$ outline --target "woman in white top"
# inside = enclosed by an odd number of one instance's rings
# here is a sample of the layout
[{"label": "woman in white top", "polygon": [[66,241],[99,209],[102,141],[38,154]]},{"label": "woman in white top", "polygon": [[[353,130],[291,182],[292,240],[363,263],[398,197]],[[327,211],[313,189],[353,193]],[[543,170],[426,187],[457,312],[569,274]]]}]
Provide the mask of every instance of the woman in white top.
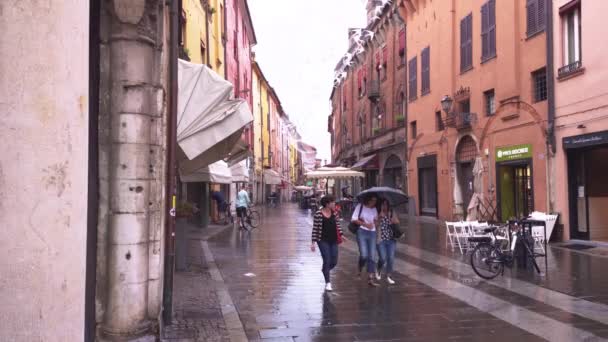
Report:
[{"label": "woman in white top", "polygon": [[364,266],[367,265],[368,280],[369,286],[378,286],[379,284],[375,282],[375,264],[374,257],[376,254],[376,228],[375,224],[378,214],[376,206],[377,201],[377,197],[373,194],[363,199],[362,202],[355,207],[351,221],[361,227],[357,231],[357,241],[360,255],[359,260],[359,276],[360,276]]}]

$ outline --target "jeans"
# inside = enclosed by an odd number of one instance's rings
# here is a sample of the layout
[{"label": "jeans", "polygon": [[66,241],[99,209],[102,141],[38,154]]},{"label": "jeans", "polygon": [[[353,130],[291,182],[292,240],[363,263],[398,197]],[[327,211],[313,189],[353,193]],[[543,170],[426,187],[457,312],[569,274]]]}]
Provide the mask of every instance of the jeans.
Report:
[{"label": "jeans", "polygon": [[338,259],[338,246],[337,242],[318,241],[318,245],[323,261],[322,272],[326,283],[330,283],[330,271],[337,265]]},{"label": "jeans", "polygon": [[380,270],[386,263],[386,274],[389,274],[393,272],[393,267],[395,255],[396,244],[396,240],[382,240],[378,245],[378,255],[379,253],[378,270]]},{"label": "jeans", "polygon": [[371,274],[371,273],[375,272],[375,267],[374,256],[376,253],[376,231],[370,231],[360,228],[359,228],[357,232],[357,242],[358,244],[360,257],[359,258],[359,270],[360,272],[367,263],[367,272]]}]

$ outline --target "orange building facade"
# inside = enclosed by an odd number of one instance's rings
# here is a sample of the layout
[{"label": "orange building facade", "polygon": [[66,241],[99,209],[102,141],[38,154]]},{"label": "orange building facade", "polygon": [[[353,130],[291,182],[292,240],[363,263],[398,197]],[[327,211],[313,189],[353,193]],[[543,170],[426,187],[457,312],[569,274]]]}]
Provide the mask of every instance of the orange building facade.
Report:
[{"label": "orange building facade", "polygon": [[[547,143],[549,89],[546,74],[547,52],[546,19],[547,8],[545,0],[523,0],[507,1],[485,0],[458,1],[402,0],[381,7],[375,20],[369,9],[379,5],[376,0],[368,3],[368,18],[372,18],[366,30],[374,32],[364,46],[364,52],[356,53],[348,68],[336,69],[343,72],[332,92],[332,114],[330,118],[334,162],[349,166],[359,166],[365,158],[376,154],[368,163],[377,165],[379,185],[394,185],[387,178],[399,179],[410,196],[410,214],[452,220],[466,217],[471,199],[475,199],[478,219],[503,220],[525,216],[533,211],[548,211],[548,156],[552,155]],[[358,97],[359,84],[357,68],[361,65],[367,66],[367,92],[373,91],[378,68],[377,55],[381,66],[387,65],[389,75],[380,74],[380,102],[369,101],[370,96]],[[402,173],[397,175],[385,167],[394,156],[401,159]],[[386,111],[374,109],[376,102],[385,105]],[[383,58],[385,47],[388,51],[386,63]],[[374,113],[366,118],[358,113]],[[443,108],[443,104],[451,104],[446,112]]]}]

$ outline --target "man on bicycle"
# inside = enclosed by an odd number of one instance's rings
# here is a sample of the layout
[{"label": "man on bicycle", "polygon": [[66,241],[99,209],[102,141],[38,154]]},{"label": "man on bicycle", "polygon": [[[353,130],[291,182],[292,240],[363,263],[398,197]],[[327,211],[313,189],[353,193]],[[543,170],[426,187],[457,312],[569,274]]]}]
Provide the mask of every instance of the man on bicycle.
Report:
[{"label": "man on bicycle", "polygon": [[245,186],[241,186],[241,188],[237,195],[236,202],[236,208],[238,220],[239,227],[242,228],[244,227],[244,222],[241,220],[244,220],[247,214],[247,209],[250,204],[250,199],[248,193],[245,188]]}]

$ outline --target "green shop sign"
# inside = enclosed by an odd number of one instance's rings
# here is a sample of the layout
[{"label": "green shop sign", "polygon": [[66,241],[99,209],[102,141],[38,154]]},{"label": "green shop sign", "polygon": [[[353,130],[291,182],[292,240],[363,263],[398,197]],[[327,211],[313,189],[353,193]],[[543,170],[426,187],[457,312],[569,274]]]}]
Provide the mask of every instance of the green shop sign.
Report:
[{"label": "green shop sign", "polygon": [[508,161],[512,160],[532,158],[532,148],[531,144],[526,144],[522,145],[519,145],[500,148],[496,150],[496,162]]}]

